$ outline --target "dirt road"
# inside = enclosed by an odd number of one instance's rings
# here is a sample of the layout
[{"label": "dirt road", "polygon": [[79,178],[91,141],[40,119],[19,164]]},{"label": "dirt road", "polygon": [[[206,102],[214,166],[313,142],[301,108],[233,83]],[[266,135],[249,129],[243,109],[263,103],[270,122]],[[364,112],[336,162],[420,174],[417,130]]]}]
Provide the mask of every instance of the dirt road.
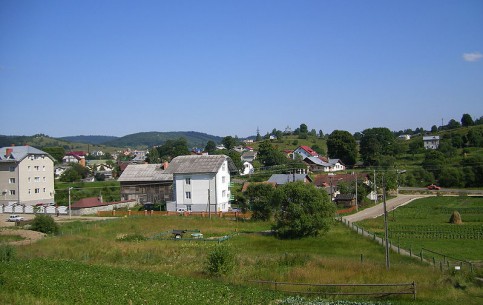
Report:
[{"label": "dirt road", "polygon": [[[365,209],[357,213],[343,217],[345,220],[351,223],[363,220],[365,219],[374,218],[384,214],[383,203],[381,203],[373,207]],[[426,197],[429,195],[400,195],[397,197],[386,201],[386,208],[388,212],[393,210],[400,206],[404,205],[416,199]]]}]

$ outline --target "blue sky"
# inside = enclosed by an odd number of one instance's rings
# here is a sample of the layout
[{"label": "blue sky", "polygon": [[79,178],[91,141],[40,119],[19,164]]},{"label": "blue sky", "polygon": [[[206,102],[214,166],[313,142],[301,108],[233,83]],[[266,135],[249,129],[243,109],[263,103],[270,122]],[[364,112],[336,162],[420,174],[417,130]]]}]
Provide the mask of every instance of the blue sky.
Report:
[{"label": "blue sky", "polygon": [[19,135],[47,134],[53,137],[75,135],[110,135],[121,136],[142,131],[198,131],[220,136],[235,135],[243,137],[255,134],[258,126],[262,135],[273,129],[296,128],[302,123],[325,133],[338,129],[354,132],[373,127],[387,127],[393,130],[422,127],[427,129],[453,118],[459,121],[465,112],[476,118],[483,115],[483,1],[456,0],[418,1],[280,1],[21,1],[1,0],[0,5],[0,134]]}]

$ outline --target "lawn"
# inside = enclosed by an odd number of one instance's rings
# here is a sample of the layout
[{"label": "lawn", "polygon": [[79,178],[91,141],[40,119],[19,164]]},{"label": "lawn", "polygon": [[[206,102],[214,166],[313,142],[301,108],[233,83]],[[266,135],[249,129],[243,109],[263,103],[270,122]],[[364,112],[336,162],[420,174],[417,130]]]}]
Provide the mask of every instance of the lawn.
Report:
[{"label": "lawn", "polygon": [[[296,240],[280,240],[269,234],[270,223],[248,221],[244,222],[217,218],[212,219],[174,216],[150,216],[146,217],[130,217],[87,223],[76,222],[63,225],[61,235],[47,238],[31,245],[16,247],[16,260],[2,264],[0,274],[0,303],[11,304],[96,304],[112,298],[111,304],[278,304],[289,296],[269,292],[251,281],[258,280],[284,281],[302,283],[407,283],[416,282],[418,304],[477,304],[481,291],[465,278],[435,271],[433,267],[413,259],[392,254],[390,271],[385,269],[383,248],[369,240],[362,238],[338,222],[327,235]],[[231,236],[224,244],[235,253],[236,261],[235,269],[229,274],[215,278],[205,273],[208,254],[217,246],[216,242],[188,240],[172,240],[120,241],[119,237],[128,234],[139,234],[149,238],[173,229],[199,230],[206,236]],[[411,296],[393,296],[388,298],[392,304],[413,304]],[[368,301],[372,297],[333,297],[337,300]]]}]

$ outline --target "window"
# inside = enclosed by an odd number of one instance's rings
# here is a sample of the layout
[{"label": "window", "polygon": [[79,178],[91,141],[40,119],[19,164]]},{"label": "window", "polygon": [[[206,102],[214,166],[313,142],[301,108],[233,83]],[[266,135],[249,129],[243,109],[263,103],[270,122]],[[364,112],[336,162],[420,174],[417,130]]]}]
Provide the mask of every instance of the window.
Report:
[{"label": "window", "polygon": [[40,167],[38,166],[34,166],[34,168],[36,171],[40,171]]},{"label": "window", "polygon": [[31,166],[28,166],[28,171],[31,171]]},{"label": "window", "polygon": [[46,182],[46,177],[43,177],[43,182]]},{"label": "window", "polygon": [[186,199],[191,199],[191,192],[186,192]]},{"label": "window", "polygon": [[34,178],[35,183],[36,182],[40,182],[40,176],[39,178],[38,176]]},{"label": "window", "polygon": [[225,183],[225,178],[226,180],[225,176],[222,176],[222,183]]},{"label": "window", "polygon": [[9,178],[9,184],[15,184],[15,178]]},{"label": "window", "polygon": [[31,194],[31,189],[28,189],[28,194]]},{"label": "window", "polygon": [[43,193],[46,193],[46,188],[43,188]]},{"label": "window", "polygon": [[28,183],[32,182],[31,181],[31,177],[28,177]]},{"label": "window", "polygon": [[35,188],[34,192],[37,194],[40,193],[40,188]]},{"label": "window", "polygon": [[15,171],[15,167],[14,166],[10,166],[9,169],[10,172],[14,172]]},{"label": "window", "polygon": [[46,167],[44,165],[42,169],[44,172],[46,169]]},{"label": "window", "polygon": [[222,193],[222,197],[226,197],[226,190],[223,190]]},{"label": "window", "polygon": [[191,179],[190,178],[186,178],[185,181],[186,184],[189,185],[191,184]]},{"label": "window", "polygon": [[15,195],[15,190],[10,190],[10,195]]},{"label": "window", "polygon": [[223,163],[222,166],[222,170],[225,171],[226,167],[225,163]]}]

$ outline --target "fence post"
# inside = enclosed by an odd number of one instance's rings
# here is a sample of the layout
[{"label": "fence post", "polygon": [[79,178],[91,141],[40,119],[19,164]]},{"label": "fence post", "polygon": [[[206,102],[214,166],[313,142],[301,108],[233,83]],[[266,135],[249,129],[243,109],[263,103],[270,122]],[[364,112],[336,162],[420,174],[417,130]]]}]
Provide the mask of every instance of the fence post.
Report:
[{"label": "fence post", "polygon": [[443,270],[443,262],[440,261],[440,272],[444,271]]},{"label": "fence post", "polygon": [[410,257],[412,257],[412,249],[410,246],[409,251]]},{"label": "fence post", "polygon": [[433,261],[433,266],[435,266],[435,259],[434,255],[432,259]]},{"label": "fence post", "polygon": [[420,253],[421,263],[423,260],[423,249],[421,249]]}]

